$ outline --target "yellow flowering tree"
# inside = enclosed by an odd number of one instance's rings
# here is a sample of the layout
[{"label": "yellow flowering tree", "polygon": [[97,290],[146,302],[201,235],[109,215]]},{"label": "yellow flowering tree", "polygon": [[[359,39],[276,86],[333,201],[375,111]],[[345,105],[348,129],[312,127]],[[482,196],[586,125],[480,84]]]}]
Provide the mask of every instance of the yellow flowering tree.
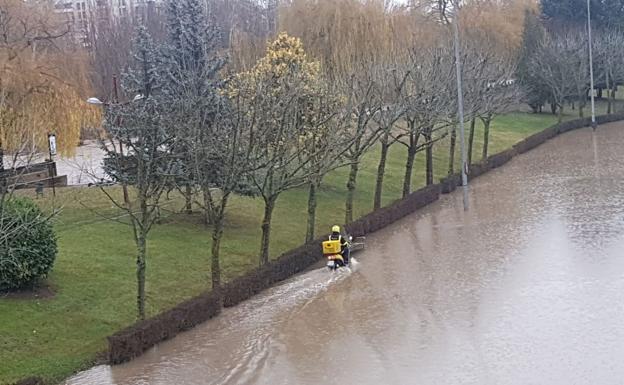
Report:
[{"label": "yellow flowering tree", "polygon": [[238,119],[245,125],[247,140],[254,143],[249,159],[253,170],[249,177],[252,184],[265,203],[260,254],[260,265],[266,264],[269,260],[269,247],[272,214],[278,198],[282,192],[308,184],[311,176],[315,171],[313,165],[316,159],[327,149],[324,144],[314,139],[319,137],[314,133],[325,125],[335,113],[335,103],[327,103],[327,88],[322,80],[319,63],[308,59],[300,39],[282,33],[268,45],[265,56],[259,60],[253,68],[234,77],[229,83],[227,90]]}]

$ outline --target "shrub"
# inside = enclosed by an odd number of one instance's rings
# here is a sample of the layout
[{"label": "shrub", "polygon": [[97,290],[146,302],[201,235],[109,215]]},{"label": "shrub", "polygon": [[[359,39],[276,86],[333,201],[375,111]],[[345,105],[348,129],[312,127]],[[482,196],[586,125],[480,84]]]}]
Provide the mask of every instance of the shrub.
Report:
[{"label": "shrub", "polygon": [[36,204],[29,199],[13,198],[0,203],[0,291],[14,290],[34,285],[40,279],[46,276],[52,268],[57,252],[57,242],[49,217],[43,214]]}]

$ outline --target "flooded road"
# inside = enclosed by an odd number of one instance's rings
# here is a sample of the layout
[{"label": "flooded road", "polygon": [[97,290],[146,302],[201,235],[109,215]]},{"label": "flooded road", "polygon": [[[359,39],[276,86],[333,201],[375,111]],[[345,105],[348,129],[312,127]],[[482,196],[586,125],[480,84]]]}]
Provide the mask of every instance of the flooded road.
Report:
[{"label": "flooded road", "polygon": [[[73,186],[99,182],[103,179],[109,179],[104,172],[102,168],[102,164],[105,156],[105,152],[101,148],[97,141],[86,141],[84,144],[76,148],[74,154],[68,157],[61,156],[60,154],[54,157],[57,169],[57,174],[60,176],[67,175],[68,185]],[[46,154],[38,154],[34,155],[25,155],[16,159],[6,154],[3,159],[6,168],[19,167],[28,164],[43,162],[50,156]]]},{"label": "flooded road", "polygon": [[333,273],[317,269],[295,278],[235,308],[225,310],[223,315],[155,348],[129,364],[113,367],[96,367],[69,380],[67,384],[129,385],[134,384],[304,384],[400,384],[520,384],[622,384],[624,380],[624,125],[603,126],[595,135],[589,129],[563,135],[474,181],[471,186],[471,212],[463,214],[461,192],[443,197],[439,202],[367,238],[367,250],[357,255],[358,262],[351,271]]}]

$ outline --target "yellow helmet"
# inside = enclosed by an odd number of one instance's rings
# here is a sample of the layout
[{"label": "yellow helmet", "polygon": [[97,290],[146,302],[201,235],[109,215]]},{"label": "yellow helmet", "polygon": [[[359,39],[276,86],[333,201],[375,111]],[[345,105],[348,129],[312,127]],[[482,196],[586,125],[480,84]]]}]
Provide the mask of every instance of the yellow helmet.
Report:
[{"label": "yellow helmet", "polygon": [[332,232],[339,233],[340,233],[340,230],[341,232],[340,226],[336,225],[332,227]]}]

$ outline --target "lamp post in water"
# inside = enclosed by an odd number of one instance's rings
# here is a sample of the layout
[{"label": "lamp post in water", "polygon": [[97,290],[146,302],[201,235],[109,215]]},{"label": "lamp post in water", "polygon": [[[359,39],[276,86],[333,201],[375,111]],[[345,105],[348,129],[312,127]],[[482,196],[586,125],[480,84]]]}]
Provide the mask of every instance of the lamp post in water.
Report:
[{"label": "lamp post in water", "polygon": [[592,121],[591,125],[594,130],[597,128],[596,116],[595,111],[595,87],[594,83],[593,60],[593,49],[591,19],[591,13],[590,0],[587,0],[587,22],[588,34],[589,56],[590,80],[590,87],[592,118],[591,116]]},{"label": "lamp post in water", "polygon": [[459,3],[457,2],[455,6],[455,13],[453,18],[454,40],[455,61],[456,65],[457,90],[458,112],[458,117],[460,129],[460,142],[462,162],[461,172],[462,178],[463,202],[464,210],[468,211],[469,207],[468,184],[467,171],[468,173],[467,154],[465,144],[465,134],[464,115],[463,96],[462,75],[460,49],[459,26]]}]

